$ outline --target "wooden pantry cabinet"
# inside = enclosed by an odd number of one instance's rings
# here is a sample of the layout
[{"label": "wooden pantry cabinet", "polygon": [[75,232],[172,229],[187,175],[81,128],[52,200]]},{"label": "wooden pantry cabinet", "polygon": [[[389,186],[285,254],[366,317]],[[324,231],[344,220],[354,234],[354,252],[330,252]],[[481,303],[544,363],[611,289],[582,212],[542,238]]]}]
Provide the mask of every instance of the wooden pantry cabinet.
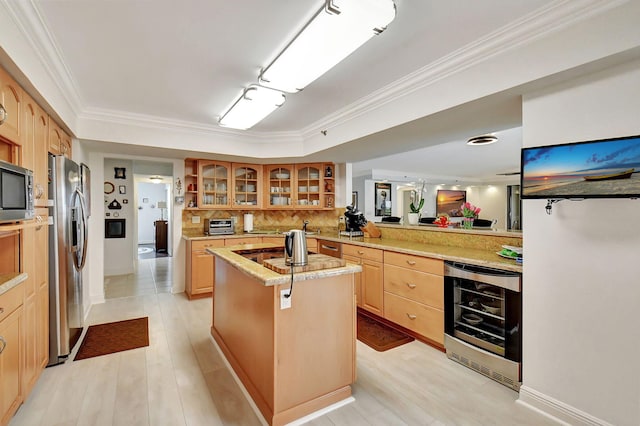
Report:
[{"label": "wooden pantry cabinet", "polygon": [[442,347],[444,343],[444,265],[442,260],[429,258],[390,251],[384,251],[384,317],[397,324]]},{"label": "wooden pantry cabinet", "polygon": [[346,243],[342,243],[342,255],[343,259],[362,266],[362,272],[355,274],[356,294],[356,301],[358,306],[362,308],[383,317],[384,307],[383,268],[383,250],[364,247]]},{"label": "wooden pantry cabinet", "polygon": [[[48,362],[49,330],[49,314],[48,257],[48,229],[47,218],[48,210],[44,208],[36,209],[35,226],[25,227],[22,231],[22,247],[24,259],[21,268],[28,276],[24,284],[24,319],[25,341],[25,359],[23,379],[23,384],[26,395],[30,392]],[[34,259],[38,259],[37,263]]]}]

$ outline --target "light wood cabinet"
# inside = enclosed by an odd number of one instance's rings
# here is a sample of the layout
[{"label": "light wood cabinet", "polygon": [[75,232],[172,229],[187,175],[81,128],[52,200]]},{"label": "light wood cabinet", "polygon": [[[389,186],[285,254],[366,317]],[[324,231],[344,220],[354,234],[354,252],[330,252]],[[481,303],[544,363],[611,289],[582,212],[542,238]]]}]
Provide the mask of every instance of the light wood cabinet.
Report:
[{"label": "light wood cabinet", "polygon": [[298,209],[317,209],[321,207],[322,193],[324,189],[322,164],[298,164],[296,168],[294,203]]},{"label": "light wood cabinet", "polygon": [[440,345],[444,344],[444,264],[442,260],[411,255],[389,251],[384,251],[384,317]]},{"label": "light wood cabinet", "polygon": [[232,191],[233,207],[241,209],[252,209],[261,208],[263,200],[261,182],[262,184],[262,166],[247,164],[232,163],[232,174],[233,178]]},{"label": "light wood cabinet", "polygon": [[206,160],[198,160],[199,174],[198,192],[199,200],[197,206],[201,209],[225,209],[231,207],[231,187],[232,183],[231,176],[231,163]]},{"label": "light wood cabinet", "polygon": [[71,139],[54,120],[49,117],[48,124],[49,129],[48,146],[48,151],[55,155],[62,155],[66,157],[71,158],[72,154],[71,147]]},{"label": "light wood cabinet", "polygon": [[23,93],[22,89],[4,69],[0,68],[0,123],[0,135],[13,143],[18,144],[22,144],[21,133],[21,129]]},{"label": "light wood cabinet", "polygon": [[280,164],[268,165],[264,166],[264,185],[263,185],[265,197],[263,204],[265,208],[276,209],[291,209],[295,207],[293,193],[295,185],[294,166],[290,164],[284,165]]},{"label": "light wood cabinet", "polygon": [[269,209],[310,209],[315,210],[335,208],[335,167],[333,163],[285,164],[263,165],[221,162],[188,158],[185,162],[185,209],[240,209],[244,210]]},{"label": "light wood cabinet", "polygon": [[[24,259],[22,269],[27,275],[27,279],[24,283],[24,305],[25,359],[23,379],[23,384],[26,395],[32,389],[48,361],[48,339],[49,335],[48,324],[49,305],[48,300],[48,241],[47,208],[36,209],[36,220],[40,225],[23,229],[22,244]],[[38,259],[37,263],[32,259]]]},{"label": "light wood cabinet", "polygon": [[44,110],[38,106],[31,97],[25,94],[24,97],[23,107],[22,132],[23,148],[22,165],[27,168],[33,171],[34,185],[33,189],[34,197],[34,203],[36,207],[46,207],[48,196],[48,160],[47,156],[48,146],[48,116]]},{"label": "light wood cabinet", "polygon": [[22,378],[23,374],[24,327],[23,322],[23,285],[20,284],[0,296],[0,424],[7,425],[21,403],[23,398]]},{"label": "light wood cabinet", "polygon": [[351,244],[342,243],[342,255],[344,259],[353,263],[361,265],[362,272],[356,274],[356,298],[358,306],[378,315],[383,316],[384,308],[383,269],[383,251],[378,249],[369,248]]},{"label": "light wood cabinet", "polygon": [[186,254],[186,273],[185,290],[189,299],[211,295],[213,292],[214,287],[215,267],[214,256],[207,251],[208,248],[219,247],[224,247],[224,240],[220,239],[212,240],[203,240],[187,241]]},{"label": "light wood cabinet", "polygon": [[198,209],[198,175],[199,171],[198,164],[198,160],[194,159],[186,159],[185,162],[184,190],[185,198],[185,209]]}]

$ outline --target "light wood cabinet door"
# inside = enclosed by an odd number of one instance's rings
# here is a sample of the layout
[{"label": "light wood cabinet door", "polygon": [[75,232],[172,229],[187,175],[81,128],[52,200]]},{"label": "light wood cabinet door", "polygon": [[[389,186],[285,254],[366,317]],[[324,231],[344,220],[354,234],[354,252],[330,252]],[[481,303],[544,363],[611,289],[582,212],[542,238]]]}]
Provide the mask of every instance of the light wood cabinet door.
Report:
[{"label": "light wood cabinet door", "polygon": [[46,221],[47,208],[36,209],[36,220],[40,225],[23,229],[23,270],[27,273],[28,277],[24,284],[24,303],[25,359],[23,379],[23,385],[26,395],[33,388],[48,360],[48,313],[49,309],[48,300],[48,226]]},{"label": "light wood cabinet door", "polygon": [[366,260],[362,260],[362,281],[361,285],[362,289],[362,307],[378,315],[382,316],[384,312],[384,300],[383,277],[383,263]]},{"label": "light wood cabinet door", "polygon": [[292,209],[294,206],[294,189],[295,183],[294,170],[294,166],[290,164],[282,165],[268,165],[264,166],[264,192],[263,207],[270,209]]},{"label": "light wood cabinet door", "polygon": [[37,207],[46,207],[48,196],[48,160],[47,156],[48,148],[48,116],[35,102],[32,98],[25,94],[23,104],[22,130],[23,150],[23,166],[33,171],[34,185],[33,184],[34,204]]},{"label": "light wood cabinet door", "polygon": [[22,144],[21,133],[21,124],[22,106],[23,92],[21,88],[6,71],[0,68],[0,123],[0,135],[13,143],[18,144]]},{"label": "light wood cabinet door", "polygon": [[225,209],[231,207],[231,187],[232,183],[231,174],[231,163],[206,160],[201,160],[198,162],[199,168],[199,173],[198,194],[199,198],[198,205],[199,209]]},{"label": "light wood cabinet door", "polygon": [[23,341],[23,316],[22,307],[19,307],[10,314],[4,320],[0,321],[0,424],[7,424],[16,411],[22,401],[22,383],[23,365],[22,361]]},{"label": "light wood cabinet door", "polygon": [[186,274],[185,290],[189,299],[206,296],[212,294],[214,290],[215,268],[214,256],[207,251],[208,248],[224,246],[224,240],[221,239],[217,240],[206,240],[188,241],[187,247]]},{"label": "light wood cabinet door", "polygon": [[49,117],[48,122],[48,126],[49,130],[48,135],[48,152],[55,155],[62,155],[63,135],[62,129],[60,128],[54,120]]},{"label": "light wood cabinet door", "polygon": [[232,190],[232,203],[234,208],[243,209],[252,209],[261,208],[263,200],[262,191],[262,166],[247,164],[232,163],[232,175],[233,179]]},{"label": "light wood cabinet door", "polygon": [[[359,272],[354,274],[355,295],[356,299],[356,305],[359,307],[363,307],[362,298],[362,274],[363,273]],[[363,261],[359,258],[347,255],[343,255],[343,259],[354,264],[361,265]]]},{"label": "light wood cabinet door", "polygon": [[433,307],[442,310],[444,309],[444,280],[443,276],[403,268],[393,265],[385,264],[384,269],[384,290],[395,294]]},{"label": "light wood cabinet door", "polygon": [[342,243],[342,253],[344,259],[361,265],[362,269],[361,273],[356,274],[356,297],[358,306],[378,315],[382,316],[384,312],[384,297],[383,254],[382,250]]},{"label": "light wood cabinet door", "polygon": [[296,173],[295,184],[294,202],[297,209],[319,209],[325,206],[321,205],[323,191],[324,189],[322,164],[298,164],[295,169]]}]

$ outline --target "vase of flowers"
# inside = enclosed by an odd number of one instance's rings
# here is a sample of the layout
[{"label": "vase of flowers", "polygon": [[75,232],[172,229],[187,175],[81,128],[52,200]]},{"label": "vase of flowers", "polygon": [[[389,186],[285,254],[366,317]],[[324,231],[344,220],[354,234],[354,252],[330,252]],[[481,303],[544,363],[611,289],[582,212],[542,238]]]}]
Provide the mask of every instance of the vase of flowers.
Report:
[{"label": "vase of flowers", "polygon": [[410,211],[408,214],[408,221],[410,225],[416,225],[419,223],[420,213],[424,205],[424,200],[423,193],[425,185],[425,182],[421,182],[420,190],[416,191],[413,197],[413,201],[409,204]]},{"label": "vase of flowers", "polygon": [[472,229],[474,219],[477,218],[481,210],[481,208],[475,206],[468,202],[466,202],[461,205],[461,210],[463,215],[463,219],[462,224],[463,229]]}]

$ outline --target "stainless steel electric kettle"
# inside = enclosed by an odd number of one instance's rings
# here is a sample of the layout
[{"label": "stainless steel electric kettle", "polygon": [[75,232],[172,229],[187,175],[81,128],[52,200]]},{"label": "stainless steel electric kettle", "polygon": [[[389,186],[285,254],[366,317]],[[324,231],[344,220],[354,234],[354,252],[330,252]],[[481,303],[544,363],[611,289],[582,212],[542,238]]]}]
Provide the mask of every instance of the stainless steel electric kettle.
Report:
[{"label": "stainless steel electric kettle", "polygon": [[285,234],[285,264],[295,266],[303,266],[308,264],[308,256],[305,231],[300,230],[292,230]]}]

